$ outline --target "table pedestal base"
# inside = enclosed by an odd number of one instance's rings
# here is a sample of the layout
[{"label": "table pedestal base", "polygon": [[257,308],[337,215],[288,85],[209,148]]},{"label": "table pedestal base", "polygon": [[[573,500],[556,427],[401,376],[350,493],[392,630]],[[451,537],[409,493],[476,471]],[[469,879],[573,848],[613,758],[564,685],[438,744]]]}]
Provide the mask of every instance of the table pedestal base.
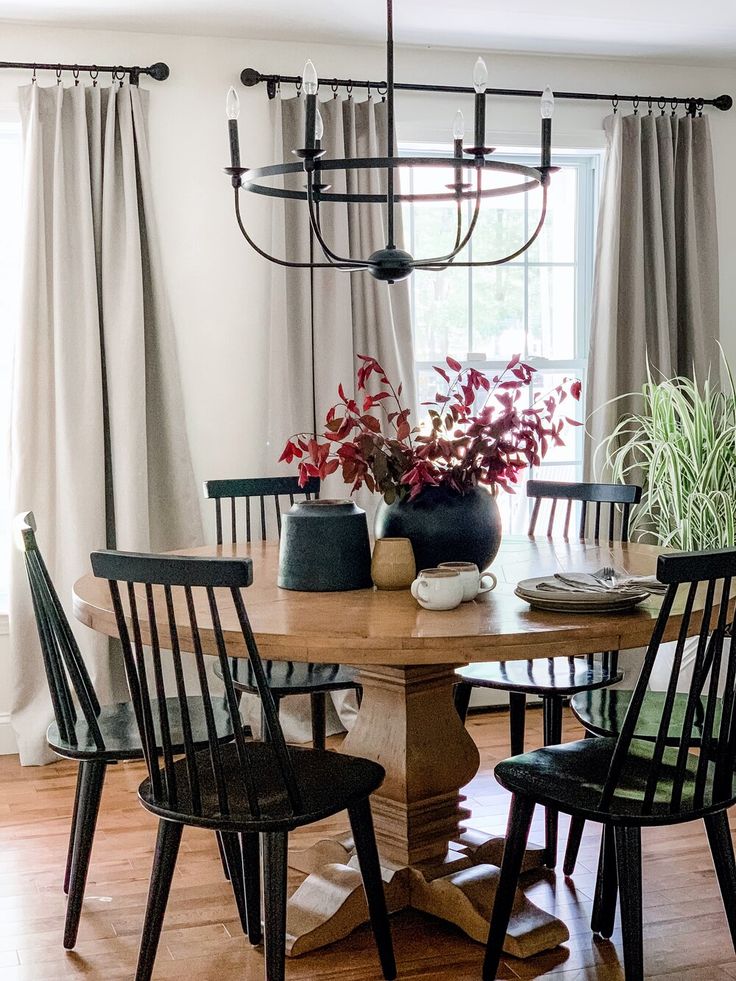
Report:
[{"label": "table pedestal base", "polygon": [[[363,697],[357,721],[340,748],[346,753],[378,761],[386,770],[385,782],[370,798],[388,905],[393,912],[410,906],[456,924],[473,939],[485,944],[503,849],[503,839],[462,829],[469,812],[460,789],[475,776],[480,762],[478,750],[461,721],[453,703],[454,669],[449,665],[371,666],[360,669]],[[287,923],[287,951],[292,957],[338,940],[368,919],[357,861],[349,834],[316,843],[311,849],[291,856],[291,864],[309,875],[290,899]],[[505,947],[506,952],[523,958],[555,946],[569,938],[567,929],[560,921],[535,906],[518,891]],[[527,867],[541,864],[541,849],[529,851]]]},{"label": "table pedestal base", "polygon": [[[388,907],[391,912],[413,908],[455,924],[476,942],[485,943],[500,870],[490,858],[500,862],[504,840],[500,837],[485,837],[476,832],[469,832],[449,847],[443,862],[429,861],[411,867],[384,863],[382,871]],[[311,849],[290,855],[290,865],[309,874],[289,900],[287,919],[287,955],[298,956],[341,939],[369,920],[358,864],[350,835],[318,841]],[[504,946],[505,953],[523,958],[557,946],[569,938],[568,930],[562,922],[534,905],[518,890]],[[541,866],[543,849],[533,846],[527,853],[524,869]]]}]

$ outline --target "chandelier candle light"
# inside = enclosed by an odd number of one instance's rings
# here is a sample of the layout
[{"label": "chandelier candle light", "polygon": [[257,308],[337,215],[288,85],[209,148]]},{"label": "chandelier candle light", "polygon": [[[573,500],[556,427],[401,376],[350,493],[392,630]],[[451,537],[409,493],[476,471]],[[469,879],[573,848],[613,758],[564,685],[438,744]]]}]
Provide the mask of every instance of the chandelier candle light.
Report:
[{"label": "chandelier candle light", "polygon": [[[463,112],[458,110],[452,127],[453,156],[395,156],[394,98],[393,0],[387,0],[386,156],[326,159],[322,148],[323,122],[317,105],[320,80],[312,60],[306,61],[300,81],[305,100],[303,146],[292,151],[300,160],[251,169],[241,166],[238,136],[238,98],[234,88],[229,90],[226,103],[231,163],[224,171],[231,177],[237,223],[245,240],[259,255],[276,264],[291,268],[332,268],[346,272],[367,271],[375,278],[390,284],[407,278],[415,270],[441,271],[451,267],[488,267],[506,263],[526,251],[537,238],[546,220],[549,176],[559,168],[551,166],[551,122],[555,99],[549,86],[543,90],[541,104],[542,127],[540,164],[537,168],[491,158],[495,148],[486,146],[486,92],[489,74],[485,61],[479,56],[473,69],[474,105],[474,146],[464,147],[465,131]],[[241,215],[241,189],[274,198],[306,201],[310,229],[324,257],[318,261],[295,261],[271,255],[252,240]],[[539,221],[528,239],[512,252],[500,257],[469,260],[457,259],[472,239],[484,199],[531,191],[541,187],[542,198]],[[386,206],[386,245],[365,258],[338,255],[325,239],[321,225],[319,205],[333,203]],[[455,238],[444,255],[417,258],[397,247],[395,239],[395,206],[404,202],[445,202],[454,207],[456,218]],[[402,193],[398,188],[397,176],[400,168],[451,168],[455,181],[436,192]],[[331,184],[321,182],[326,173],[353,171],[386,171],[386,193],[334,192]],[[282,185],[282,178],[299,173],[307,177],[303,191]],[[483,175],[506,174],[516,182],[492,187]],[[471,202],[469,221],[463,223],[463,203]]]}]

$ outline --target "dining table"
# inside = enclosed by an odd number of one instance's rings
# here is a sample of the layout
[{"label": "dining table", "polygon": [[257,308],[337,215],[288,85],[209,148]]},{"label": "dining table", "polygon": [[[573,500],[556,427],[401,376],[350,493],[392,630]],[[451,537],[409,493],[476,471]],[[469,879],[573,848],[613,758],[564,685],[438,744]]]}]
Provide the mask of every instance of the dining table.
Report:
[{"label": "dining table", "polygon": [[[371,800],[388,904],[393,911],[412,907],[455,924],[476,941],[485,943],[505,838],[484,834],[467,826],[469,815],[462,789],[479,771],[480,753],[454,707],[455,668],[473,662],[577,655],[647,646],[662,599],[653,593],[636,608],[623,613],[537,612],[514,593],[517,582],[525,578],[563,572],[591,572],[606,566],[631,575],[653,575],[660,548],[644,544],[605,544],[506,536],[492,565],[498,587],[448,612],[422,609],[408,590],[363,589],[339,592],[296,592],[277,586],[279,547],[277,541],[183,549],[178,554],[252,558],[253,582],[243,597],[262,658],[351,665],[358,669],[363,695],[357,718],[337,750],[379,762],[387,771],[384,783]],[[290,899],[287,921],[287,951],[292,957],[341,939],[368,919],[353,842],[347,834],[325,837],[310,848],[290,854],[290,864],[307,874]],[[504,948],[510,954],[524,958],[568,940],[568,930],[560,920],[538,907],[519,891]],[[113,637],[118,634],[107,583],[88,573],[74,584],[74,615],[86,626]],[[248,656],[233,608],[224,603],[220,614],[229,656]],[[202,650],[216,655],[204,593],[197,602]],[[674,639],[681,621],[675,605],[665,640]],[[527,865],[541,864],[542,848],[530,847]],[[185,634],[188,615],[184,602],[174,608]],[[699,627],[696,615],[689,626],[694,633]],[[143,642],[150,636],[142,617]]]}]

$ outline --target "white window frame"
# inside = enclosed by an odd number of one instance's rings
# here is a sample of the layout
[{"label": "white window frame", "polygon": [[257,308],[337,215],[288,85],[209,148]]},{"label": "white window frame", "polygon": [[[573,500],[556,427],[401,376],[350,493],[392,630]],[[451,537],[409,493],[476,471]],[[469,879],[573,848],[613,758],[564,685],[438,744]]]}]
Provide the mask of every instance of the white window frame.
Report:
[{"label": "white window frame", "polygon": [[[527,253],[506,265],[518,268],[523,267],[525,272],[525,325],[528,317],[528,269],[534,266],[575,266],[575,357],[568,359],[550,359],[534,356],[526,357],[530,364],[546,372],[557,372],[585,380],[589,347],[589,331],[592,303],[593,269],[602,152],[597,148],[593,150],[573,150],[557,152],[552,164],[576,167],[578,176],[578,199],[575,253],[572,263],[530,262]],[[537,471],[562,466],[575,467],[577,472],[582,472],[583,428],[578,426],[569,442],[571,459],[543,461]],[[538,155],[528,150],[498,148],[498,157],[530,166],[538,165]],[[448,147],[414,143],[401,146],[400,153],[408,155],[419,151],[425,155],[447,156],[452,152]],[[473,293],[472,286],[473,268],[468,268],[468,354],[473,353]],[[505,361],[479,359],[472,358],[473,366],[494,375],[505,366]],[[414,224],[410,216],[405,228],[409,251],[417,257],[418,252],[414,234]],[[414,372],[432,368],[434,361],[416,360]],[[423,273],[418,270],[410,279],[412,312],[414,308],[415,279]],[[472,259],[472,239],[468,249],[468,257]],[[549,193],[553,194],[554,175]]]}]

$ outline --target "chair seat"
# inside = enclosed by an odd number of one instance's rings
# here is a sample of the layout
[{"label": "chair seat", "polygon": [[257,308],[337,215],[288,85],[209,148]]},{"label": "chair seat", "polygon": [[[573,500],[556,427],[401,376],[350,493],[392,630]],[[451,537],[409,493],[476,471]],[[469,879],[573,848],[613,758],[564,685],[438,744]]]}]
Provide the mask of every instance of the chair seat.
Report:
[{"label": "chair seat", "polygon": [[[598,736],[613,736],[619,734],[633,691],[622,689],[603,689],[576,694],[571,700],[570,705],[574,714],[587,730]],[[666,696],[665,692],[648,691],[645,695],[635,732],[639,738],[654,740],[657,736]],[[676,693],[672,711],[670,728],[673,733],[682,734],[687,700],[687,694]],[[699,730],[702,714],[694,719],[692,746],[700,745]],[[719,698],[716,703],[714,727],[716,731],[720,725],[722,702]],[[672,744],[677,746],[679,739],[673,735]]]},{"label": "chair seat", "polygon": [[[359,687],[357,672],[348,667],[334,664],[308,664],[299,662],[264,660],[263,665],[270,690],[275,698],[291,695],[345,690]],[[248,693],[257,694],[258,690],[250,663],[247,658],[231,658],[233,684],[235,688]],[[220,664],[216,661],[215,672],[221,679],[222,675]]]},{"label": "chair seat", "polygon": [[687,756],[681,801],[675,813],[670,810],[678,749],[674,747],[665,748],[660,778],[652,805],[644,813],[643,800],[655,747],[655,742],[637,739],[633,740],[615,795],[607,807],[601,808],[601,798],[617,737],[601,737],[538,749],[500,762],[494,770],[500,785],[513,793],[528,797],[539,803],[573,815],[611,824],[659,825],[691,820],[731,805],[736,799],[733,792],[734,774],[727,774],[723,786],[713,787],[714,764],[710,762],[701,801],[695,799],[695,778],[699,757],[691,752]]},{"label": "chair seat", "polygon": [[[64,758],[108,761],[142,759],[143,755],[140,737],[132,702],[121,702],[103,706],[97,720],[105,743],[104,751],[97,747],[89,727],[81,713],[76,725],[76,743],[61,738],[56,721],[47,729],[47,741],[53,751]],[[207,745],[208,739],[202,696],[192,696],[187,699],[193,738],[195,745]],[[171,697],[166,702],[174,752],[182,752],[184,743],[178,697]],[[231,738],[233,733],[230,715],[224,698],[213,698],[212,703],[217,732],[225,739]],[[151,705],[154,724],[160,745],[160,721],[157,700],[153,698]]]},{"label": "chair seat", "polygon": [[456,674],[464,681],[475,687],[536,694],[551,694],[566,696],[581,691],[604,687],[616,683],[622,679],[622,673],[605,667],[600,659],[596,658],[591,667],[586,657],[556,657],[527,660],[517,660],[470,664],[457,670]]},{"label": "chair seat", "polygon": [[298,813],[291,813],[274,747],[271,743],[248,742],[248,751],[250,762],[248,770],[254,782],[261,815],[254,815],[249,805],[236,746],[233,742],[220,747],[230,811],[229,815],[222,814],[208,750],[196,754],[200,786],[201,806],[193,807],[186,758],[175,762],[176,801],[167,806],[154,802],[150,780],[143,781],[139,789],[139,796],[144,807],[160,817],[199,827],[211,827],[224,832],[272,831],[287,830],[330,816],[364,800],[380,786],[385,776],[385,769],[375,762],[334,752],[289,746],[288,751],[291,757],[302,802]]}]

